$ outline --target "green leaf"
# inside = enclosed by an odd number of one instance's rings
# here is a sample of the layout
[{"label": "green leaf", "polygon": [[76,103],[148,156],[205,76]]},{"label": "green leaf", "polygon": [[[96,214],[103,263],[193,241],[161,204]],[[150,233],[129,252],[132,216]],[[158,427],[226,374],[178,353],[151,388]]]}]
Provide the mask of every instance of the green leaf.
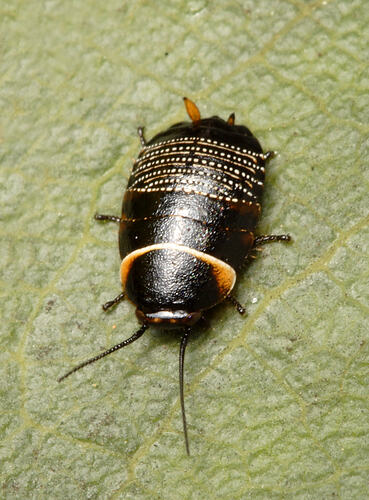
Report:
[{"label": "green leaf", "polygon": [[[309,1],[293,0],[208,2],[204,0],[151,2],[2,1],[0,163],[1,363],[0,367],[1,497],[11,498],[269,499],[366,498],[368,481],[368,214],[368,79],[367,75],[368,7],[364,0]],[[269,245],[238,279],[236,297],[247,307],[248,317],[241,317],[227,304],[210,313],[207,326],[194,332],[186,356],[186,401],[191,457],[185,455],[177,380],[179,339],[177,333],[148,331],[140,341],[57,384],[57,378],[76,364],[131,335],[138,327],[133,306],[126,301],[106,315],[99,306],[120,292],[116,226],[93,222],[94,212],[119,214],[122,195],[139,143],[135,128],[145,124],[147,138],[186,117],[181,97],[186,95],[196,101],[203,116],[236,114],[236,121],[248,125],[265,147],[280,153],[269,165],[259,234],[289,232],[293,243]]]}]

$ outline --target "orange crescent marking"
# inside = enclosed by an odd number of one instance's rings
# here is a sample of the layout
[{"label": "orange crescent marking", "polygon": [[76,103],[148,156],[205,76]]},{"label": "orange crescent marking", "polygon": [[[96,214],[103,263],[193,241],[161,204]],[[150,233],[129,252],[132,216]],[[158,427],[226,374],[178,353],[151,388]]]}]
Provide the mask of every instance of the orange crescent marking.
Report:
[{"label": "orange crescent marking", "polygon": [[173,243],[161,243],[159,244],[155,244],[138,249],[130,253],[122,260],[120,270],[121,282],[124,290],[128,277],[129,273],[135,259],[149,252],[158,250],[169,249],[187,253],[208,264],[212,268],[213,275],[224,298],[230,293],[234,286],[236,279],[236,272],[230,265],[223,261],[206,253],[194,249],[186,246]]}]

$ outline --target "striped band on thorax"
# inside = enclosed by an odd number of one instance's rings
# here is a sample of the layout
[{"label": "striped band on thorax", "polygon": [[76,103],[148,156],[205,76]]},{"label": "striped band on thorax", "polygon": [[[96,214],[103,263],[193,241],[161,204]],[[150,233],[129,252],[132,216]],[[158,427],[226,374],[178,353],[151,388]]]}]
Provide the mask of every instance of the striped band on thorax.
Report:
[{"label": "striped band on thorax", "polygon": [[184,137],[180,139],[172,139],[146,147],[141,152],[134,166],[128,189],[132,191],[145,192],[161,191],[168,192],[179,191],[196,192],[222,200],[230,199],[242,202],[259,201],[264,179],[264,157],[262,153],[257,153],[213,140],[201,138]]}]

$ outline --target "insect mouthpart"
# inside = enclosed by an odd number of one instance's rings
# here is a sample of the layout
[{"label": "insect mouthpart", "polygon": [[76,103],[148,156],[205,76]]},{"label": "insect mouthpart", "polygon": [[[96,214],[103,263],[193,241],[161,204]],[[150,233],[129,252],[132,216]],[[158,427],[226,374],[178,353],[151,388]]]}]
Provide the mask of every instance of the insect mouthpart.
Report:
[{"label": "insect mouthpart", "polygon": [[140,322],[144,324],[160,325],[166,328],[180,328],[186,326],[192,326],[201,318],[202,314],[201,312],[196,312],[188,313],[187,311],[179,310],[171,311],[173,310],[161,310],[156,312],[150,313],[145,313],[138,309],[136,311],[136,315]]}]

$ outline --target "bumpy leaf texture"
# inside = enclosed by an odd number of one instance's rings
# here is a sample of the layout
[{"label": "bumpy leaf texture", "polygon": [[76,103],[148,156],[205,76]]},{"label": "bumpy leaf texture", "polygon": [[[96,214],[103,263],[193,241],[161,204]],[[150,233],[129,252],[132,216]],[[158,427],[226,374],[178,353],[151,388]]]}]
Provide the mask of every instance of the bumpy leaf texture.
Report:
[{"label": "bumpy leaf texture", "polygon": [[[275,499],[366,498],[368,482],[368,172],[368,6],[364,0],[301,1],[285,0],[127,2],[17,0],[1,3],[0,247],[1,285],[0,454],[1,497],[10,498]],[[290,232],[294,243],[269,245],[238,279],[236,296],[247,307],[248,317],[240,317],[228,304],[209,314],[208,327],[197,330],[189,344],[186,361],[186,399],[192,457],[185,455],[177,383],[178,334],[148,332],[140,341],[58,384],[55,379],[78,362],[131,335],[138,328],[132,305],[124,303],[106,315],[99,305],[120,292],[116,226],[92,221],[95,211],[119,214],[122,195],[139,143],[135,128],[145,124],[147,137],[186,117],[181,97],[186,95],[196,101],[204,116],[236,112],[236,120],[251,127],[265,148],[279,151],[268,167],[262,218],[258,233]]]}]

